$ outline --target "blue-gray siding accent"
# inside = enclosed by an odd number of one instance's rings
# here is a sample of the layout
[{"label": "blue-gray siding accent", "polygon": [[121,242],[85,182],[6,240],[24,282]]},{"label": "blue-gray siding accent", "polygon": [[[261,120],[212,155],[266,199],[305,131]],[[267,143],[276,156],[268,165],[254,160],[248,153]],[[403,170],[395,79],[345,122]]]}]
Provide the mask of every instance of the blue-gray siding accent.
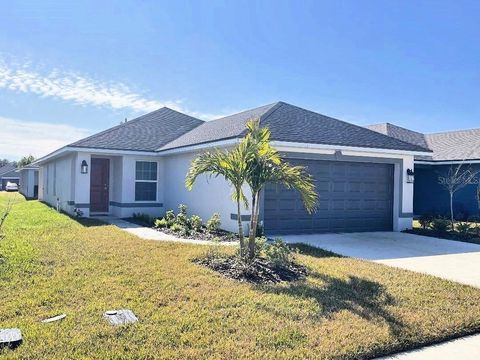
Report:
[{"label": "blue-gray siding accent", "polygon": [[110,201],[110,205],[113,206],[124,208],[138,208],[157,207],[163,207],[163,203],[123,203],[112,201]]},{"label": "blue-gray siding accent", "polygon": [[[448,215],[450,211],[449,194],[443,186],[439,182],[439,177],[443,176],[448,172],[450,165],[417,165],[415,167],[414,200],[414,211],[415,215],[431,214],[444,215]],[[479,214],[480,212],[476,194],[478,188],[478,184],[471,184],[455,193],[453,205],[455,214],[461,218]],[[480,170],[480,164],[471,164],[472,170]],[[461,166],[466,170],[470,165],[465,164]],[[477,175],[476,182],[480,181],[480,175]]]},{"label": "blue-gray siding accent", "polygon": [[[241,215],[241,221],[250,221],[251,216],[249,215]],[[238,215],[234,213],[231,213],[230,216],[231,220],[236,220],[238,219]]]}]

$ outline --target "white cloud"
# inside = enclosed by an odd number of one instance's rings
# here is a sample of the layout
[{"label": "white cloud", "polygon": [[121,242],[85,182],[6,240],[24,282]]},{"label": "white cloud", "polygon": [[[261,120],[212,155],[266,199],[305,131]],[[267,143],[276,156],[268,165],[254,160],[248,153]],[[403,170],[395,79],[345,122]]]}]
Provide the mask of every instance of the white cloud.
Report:
[{"label": "white cloud", "polygon": [[32,122],[0,117],[0,158],[8,158],[15,161],[25,155],[31,154],[38,158],[47,154],[63,146],[87,136],[91,134],[90,130],[84,129],[62,124],[53,124],[38,122]]},{"label": "white cloud", "polygon": [[0,58],[0,88],[16,92],[35,94],[41,97],[58,99],[71,102],[75,104],[102,107],[108,107],[114,109],[130,109],[140,113],[146,113],[165,106],[204,120],[209,120],[225,116],[233,112],[216,114],[193,111],[183,106],[181,100],[160,101],[147,98],[144,94],[131,90],[129,86],[121,82],[115,82],[96,79],[90,76],[71,71],[62,71],[55,68],[51,71],[39,70],[35,68],[28,62],[8,61],[4,58]]},{"label": "white cloud", "polygon": [[76,104],[109,107],[116,109],[128,108],[138,112],[147,112],[152,111],[164,106],[167,106],[173,109],[180,110],[180,106],[178,101],[167,101],[163,102],[145,98],[143,95],[133,91],[126,85],[120,82],[108,82],[94,79],[90,77],[73,72],[65,72],[55,69],[46,74],[34,70],[28,63],[20,64],[13,62],[8,63],[4,60],[0,60],[0,87],[8,90],[25,93],[32,93],[44,97],[54,98],[72,102]]}]

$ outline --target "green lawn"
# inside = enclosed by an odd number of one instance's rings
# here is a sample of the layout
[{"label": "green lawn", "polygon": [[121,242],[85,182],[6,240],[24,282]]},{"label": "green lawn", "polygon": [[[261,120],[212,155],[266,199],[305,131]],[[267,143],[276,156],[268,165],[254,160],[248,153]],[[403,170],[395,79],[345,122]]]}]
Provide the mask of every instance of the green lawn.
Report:
[{"label": "green lawn", "polygon": [[[307,248],[299,258],[312,272],[305,282],[265,286],[256,286],[228,280],[205,268],[192,264],[190,260],[206,251],[206,247],[141,240],[112,226],[104,226],[91,222],[79,223],[35,201],[26,202],[22,199],[15,207],[5,226],[6,237],[0,241],[0,253],[5,257],[0,267],[0,328],[20,327],[24,336],[24,343],[16,349],[2,352],[8,358],[29,359],[76,358],[135,358],[139,359],[170,358],[186,359],[203,358],[247,359],[258,358],[366,358],[449,338],[480,331],[480,290],[431,277],[354,259],[337,257]],[[133,326],[111,327],[101,316],[106,309],[131,308],[141,321]],[[69,314],[63,322],[41,325],[40,320],[60,313]],[[0,193],[0,207],[13,194]]]}]

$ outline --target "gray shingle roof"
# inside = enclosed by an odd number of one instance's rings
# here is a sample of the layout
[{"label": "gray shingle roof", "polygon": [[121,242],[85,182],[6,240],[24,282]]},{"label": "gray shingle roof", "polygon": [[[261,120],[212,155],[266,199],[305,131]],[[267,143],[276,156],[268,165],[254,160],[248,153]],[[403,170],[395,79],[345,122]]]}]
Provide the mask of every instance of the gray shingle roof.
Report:
[{"label": "gray shingle roof", "polygon": [[17,177],[19,176],[17,172],[16,174],[16,166],[11,164],[8,164],[1,167],[0,168],[0,178],[5,177]]},{"label": "gray shingle roof", "polygon": [[69,147],[79,147],[121,150],[148,151],[153,151],[177,138],[183,134],[203,123],[203,121],[165,107],[104,131],[70,144]]},{"label": "gray shingle roof", "polygon": [[205,123],[186,133],[175,140],[159,149],[161,151],[220,140],[244,136],[246,122],[253,117],[259,118],[262,126],[269,126],[272,140],[291,142],[374,148],[414,151],[429,151],[423,147],[396,139],[362,127],[281,102],[279,102]]},{"label": "gray shingle roof", "polygon": [[263,106],[225,117],[216,120],[208,121],[181,136],[177,139],[160,148],[159,150],[164,150],[188,146],[190,145],[206,143],[214,141],[238,137],[244,132],[247,121],[252,118],[259,118],[266,114],[276,106],[276,103]]},{"label": "gray shingle roof", "polygon": [[415,158],[418,160],[450,161],[451,160],[476,160],[480,159],[480,129],[473,129],[427,134],[423,134],[391,124],[387,123],[366,126],[370,129],[377,131],[383,134],[415,144],[427,147],[433,151],[432,156],[419,156]]}]

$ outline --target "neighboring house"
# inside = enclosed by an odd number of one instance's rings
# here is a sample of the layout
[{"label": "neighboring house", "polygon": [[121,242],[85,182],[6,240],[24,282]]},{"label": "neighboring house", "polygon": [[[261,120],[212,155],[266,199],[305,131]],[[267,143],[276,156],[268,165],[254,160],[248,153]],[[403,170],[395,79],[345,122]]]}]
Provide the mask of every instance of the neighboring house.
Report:
[{"label": "neighboring house", "polygon": [[34,199],[38,197],[38,184],[39,178],[38,174],[39,170],[38,166],[32,165],[27,165],[17,170],[17,173],[19,173],[19,192],[24,195],[28,199]]},{"label": "neighboring house", "polygon": [[[290,162],[307,166],[309,171],[315,178],[321,202],[316,213],[309,216],[304,210],[298,193],[277,185],[268,186],[261,198],[261,217],[267,234],[369,231],[399,231],[411,227],[413,214],[413,184],[407,181],[407,169],[413,169],[414,156],[428,155],[431,151],[422,146],[403,141],[342,121],[284,103],[278,102],[215,120],[206,122],[167,108],[163,108],[64,147],[34,162],[39,166],[39,198],[71,214],[81,211],[84,216],[107,214],[126,218],[135,213],[144,213],[156,216],[163,215],[167,209],[177,209],[179,204],[187,204],[190,213],[200,215],[205,221],[215,212],[220,213],[223,229],[236,231],[236,206],[231,200],[231,188],[222,177],[201,176],[190,193],[184,186],[185,176],[192,161],[201,151],[233,147],[246,134],[245,125],[250,118],[259,118],[261,125],[270,127],[272,142]],[[241,217],[246,222],[249,217],[246,209]]]},{"label": "neighboring house", "polygon": [[[442,183],[446,181],[446,175],[451,167],[461,166],[460,171],[470,169],[474,171],[480,171],[480,129],[463,130],[429,134],[425,134],[406,129],[389,123],[380,124],[367,126],[368,128],[401,140],[427,148],[432,150],[432,154],[428,156],[415,156],[414,214],[418,215],[431,214],[448,215],[450,210],[449,195]],[[471,183],[456,193],[454,197],[454,210],[459,219],[480,213],[479,185],[480,173]]]},{"label": "neighboring house", "polygon": [[0,190],[5,190],[5,187],[8,181],[9,182],[19,184],[19,175],[16,171],[16,166],[11,164],[8,164],[0,168]]}]

